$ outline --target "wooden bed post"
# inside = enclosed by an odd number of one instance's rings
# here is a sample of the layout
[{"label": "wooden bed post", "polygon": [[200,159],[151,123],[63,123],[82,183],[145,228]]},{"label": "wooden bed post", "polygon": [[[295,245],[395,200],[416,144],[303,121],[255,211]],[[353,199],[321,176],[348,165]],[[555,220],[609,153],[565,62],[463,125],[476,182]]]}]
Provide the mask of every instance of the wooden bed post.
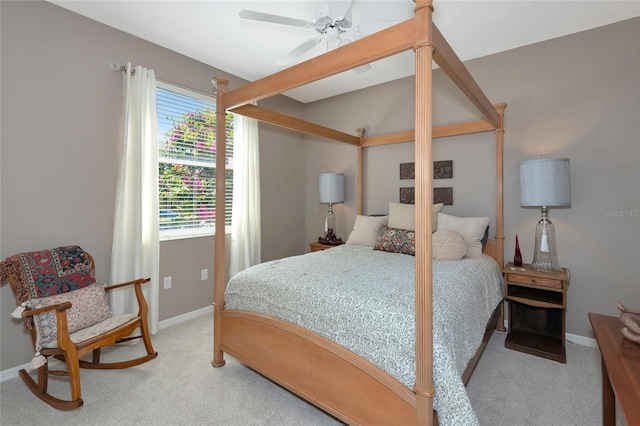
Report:
[{"label": "wooden bed post", "polygon": [[415,261],[416,313],[416,378],[414,389],[416,396],[416,425],[433,425],[433,398],[435,391],[433,380],[433,324],[432,285],[432,245],[431,241],[432,227],[431,217],[433,200],[432,191],[432,64],[433,57],[432,28],[432,16],[433,8],[431,0],[416,0],[415,16],[416,28],[416,40],[413,48],[415,53],[415,173],[416,245]]},{"label": "wooden bed post", "polygon": [[[504,162],[503,158],[504,146],[504,111],[507,107],[506,103],[495,105],[495,107],[500,116],[500,127],[496,128],[495,132],[496,138],[496,233],[495,237],[496,241],[496,260],[501,268],[504,266],[504,209],[503,186],[504,178]],[[504,304],[502,304],[498,321],[496,328],[500,331],[506,331],[504,324]]]},{"label": "wooden bed post", "polygon": [[214,314],[213,359],[211,363],[213,367],[220,367],[225,365],[224,355],[220,347],[221,325],[221,313],[224,308],[225,274],[225,194],[226,156],[226,112],[223,106],[223,95],[230,80],[216,76],[212,81],[216,89],[216,210],[215,231],[214,294]]},{"label": "wooden bed post", "polygon": [[356,212],[357,215],[363,215],[363,190],[364,168],[364,161],[363,157],[364,153],[364,149],[362,145],[362,141],[365,130],[364,128],[356,128],[360,142],[360,146],[357,147],[357,186],[356,199],[357,203]]},{"label": "wooden bed post", "polygon": [[500,126],[495,130],[496,140],[496,233],[495,237],[497,242],[496,253],[496,260],[501,268],[504,266],[504,212],[503,188],[504,172],[503,158],[504,146],[504,111],[508,105],[504,103],[495,105],[497,111],[500,117]]}]

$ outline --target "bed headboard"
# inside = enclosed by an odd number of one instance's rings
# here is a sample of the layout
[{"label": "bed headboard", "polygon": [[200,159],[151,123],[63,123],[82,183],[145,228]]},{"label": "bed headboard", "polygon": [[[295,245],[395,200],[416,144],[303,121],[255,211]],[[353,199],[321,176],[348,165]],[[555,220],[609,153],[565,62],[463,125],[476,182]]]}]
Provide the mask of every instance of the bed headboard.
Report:
[{"label": "bed headboard", "polygon": [[497,243],[496,239],[488,239],[483,249],[483,253],[488,255],[495,259],[498,263],[500,265],[501,260],[500,262],[497,258]]}]

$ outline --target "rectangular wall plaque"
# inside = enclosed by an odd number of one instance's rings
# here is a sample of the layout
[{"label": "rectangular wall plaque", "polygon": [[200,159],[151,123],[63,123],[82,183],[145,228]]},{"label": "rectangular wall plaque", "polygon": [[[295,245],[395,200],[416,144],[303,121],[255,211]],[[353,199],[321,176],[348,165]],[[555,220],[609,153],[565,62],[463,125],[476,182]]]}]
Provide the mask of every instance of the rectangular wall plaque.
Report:
[{"label": "rectangular wall plaque", "polygon": [[443,187],[441,188],[433,188],[434,204],[443,203],[446,205],[453,205],[452,187]]},{"label": "rectangular wall plaque", "polygon": [[415,164],[416,163],[413,162],[409,163],[400,163],[400,178],[401,180],[410,179],[415,179]]},{"label": "rectangular wall plaque", "polygon": [[400,203],[409,204],[414,204],[415,202],[415,188],[413,187],[407,187],[403,188],[400,188]]},{"label": "rectangular wall plaque", "polygon": [[452,166],[452,160],[448,160],[446,161],[434,161],[433,168],[433,179],[445,179],[453,177]]},{"label": "rectangular wall plaque", "polygon": [[[433,188],[433,204],[442,203],[446,205],[453,205],[452,187],[442,187],[440,188]],[[409,204],[415,204],[415,187],[405,187],[400,189],[400,203]]]},{"label": "rectangular wall plaque", "polygon": [[[433,179],[442,179],[453,178],[453,171],[452,160],[448,160],[444,161],[433,161]],[[402,180],[415,179],[415,162],[409,163],[400,163],[399,168],[400,179]]]}]

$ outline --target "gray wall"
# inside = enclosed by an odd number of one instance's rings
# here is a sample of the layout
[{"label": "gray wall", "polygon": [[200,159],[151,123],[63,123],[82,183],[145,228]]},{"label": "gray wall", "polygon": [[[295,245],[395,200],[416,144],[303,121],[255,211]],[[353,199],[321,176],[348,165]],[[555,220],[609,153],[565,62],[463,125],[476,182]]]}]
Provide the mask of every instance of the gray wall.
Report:
[{"label": "gray wall", "polygon": [[[517,233],[525,262],[532,261],[535,226],[540,217],[540,210],[519,207],[519,162],[546,154],[550,157],[568,157],[571,161],[572,207],[567,209],[551,209],[550,218],[555,225],[560,263],[571,270],[571,281],[568,293],[567,332],[581,336],[593,337],[587,316],[589,311],[617,316],[616,300],[632,306],[640,307],[640,127],[640,18],[635,19],[470,61],[466,65],[492,102],[508,104],[505,114],[505,261],[512,259]],[[369,135],[413,129],[413,77],[306,105],[306,115],[310,120],[351,132],[357,127],[366,127]],[[454,180],[435,181],[436,186],[454,186],[454,205],[443,210],[456,215],[491,216],[494,230],[493,183],[494,175],[493,144],[494,136],[490,133],[437,140],[434,144],[434,160],[453,160]],[[347,237],[355,216],[355,149],[323,144],[307,139],[306,239],[311,241],[319,232],[326,207],[317,202],[317,175],[332,170],[346,173],[346,203],[336,207],[339,236]],[[398,201],[398,187],[408,185],[398,179],[398,163],[413,161],[413,143],[367,149],[364,214],[387,212],[388,201]],[[437,126],[473,118],[472,107],[438,69],[434,76],[434,121]],[[615,211],[632,213],[622,216],[616,216]]]},{"label": "gray wall", "polygon": [[[109,272],[122,114],[122,74],[110,70],[111,63],[142,65],[154,70],[158,79],[213,94],[212,78],[219,75],[230,78],[230,89],[242,85],[244,81],[206,65],[45,2],[21,2],[1,1],[0,5],[1,25],[1,109],[0,258],[23,252],[77,243],[95,256],[98,279],[109,281]],[[260,125],[261,184],[263,192],[263,259],[267,260],[304,252],[304,217],[298,213],[304,208],[304,137],[278,128]],[[213,301],[213,237],[162,242],[160,248],[160,277],[172,276],[172,289],[160,289],[160,321],[208,306]],[[27,363],[33,355],[30,340],[19,322],[9,316],[16,303],[9,285],[0,290],[1,370]],[[302,117],[302,104],[285,97],[276,97],[260,104]],[[200,271],[209,268],[209,280],[200,282]],[[292,167],[282,168],[283,161]]]}]

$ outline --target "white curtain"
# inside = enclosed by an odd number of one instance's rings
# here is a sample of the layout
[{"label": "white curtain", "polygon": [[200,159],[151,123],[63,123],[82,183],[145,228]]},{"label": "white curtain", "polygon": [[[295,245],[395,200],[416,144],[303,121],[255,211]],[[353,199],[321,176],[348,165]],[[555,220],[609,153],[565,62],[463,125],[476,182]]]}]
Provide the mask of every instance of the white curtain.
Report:
[{"label": "white curtain", "polygon": [[[120,170],[117,189],[111,264],[111,283],[119,283],[147,276],[151,276],[151,282],[143,285],[144,294],[149,306],[148,320],[151,334],[158,332],[159,292],[159,247],[158,224],[158,183],[156,81],[153,71],[139,66],[132,68],[129,62],[124,77],[124,92],[123,137]],[[137,312],[138,308],[133,288],[124,288],[110,292],[111,305],[114,316]]]},{"label": "white curtain", "polygon": [[231,243],[230,262],[230,277],[246,268],[261,262],[260,186],[259,151],[258,124],[256,120],[235,114],[234,119],[233,192]]}]

